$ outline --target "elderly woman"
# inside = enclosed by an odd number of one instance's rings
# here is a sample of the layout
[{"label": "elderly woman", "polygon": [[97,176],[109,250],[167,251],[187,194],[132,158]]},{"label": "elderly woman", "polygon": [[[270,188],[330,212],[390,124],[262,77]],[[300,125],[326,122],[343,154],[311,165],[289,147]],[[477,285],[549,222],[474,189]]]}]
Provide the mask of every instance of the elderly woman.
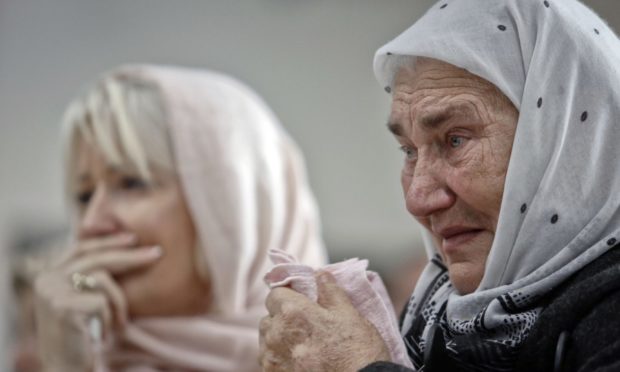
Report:
[{"label": "elderly woman", "polygon": [[38,331],[43,364],[49,371],[171,371],[250,371],[258,369],[258,321],[265,314],[263,305],[267,291],[261,279],[271,264],[266,256],[269,249],[279,248],[315,266],[325,261],[315,204],[305,178],[304,162],[297,148],[262,100],[241,83],[217,73],[169,67],[125,66],[106,74],[99,82],[70,106],[65,118],[66,174],[67,189],[75,219],[75,244],[61,263],[42,274],[36,281]]},{"label": "elderly woman", "polygon": [[[620,173],[618,169],[620,129],[616,122],[620,115],[620,42],[600,18],[575,0],[508,0],[504,1],[464,0],[439,2],[408,30],[378,50],[374,65],[377,78],[393,100],[388,126],[406,155],[401,178],[407,209],[423,227],[428,263],[401,318],[401,333],[414,369],[421,371],[620,371],[620,252],[617,248],[620,237]],[[373,328],[363,321],[328,275],[321,292],[331,306],[316,305],[284,288],[273,289],[266,303],[272,317],[264,319],[262,360],[267,370],[300,369],[307,365],[320,366],[317,370],[409,371],[390,362],[383,343]],[[329,332],[324,323],[339,333]]]}]

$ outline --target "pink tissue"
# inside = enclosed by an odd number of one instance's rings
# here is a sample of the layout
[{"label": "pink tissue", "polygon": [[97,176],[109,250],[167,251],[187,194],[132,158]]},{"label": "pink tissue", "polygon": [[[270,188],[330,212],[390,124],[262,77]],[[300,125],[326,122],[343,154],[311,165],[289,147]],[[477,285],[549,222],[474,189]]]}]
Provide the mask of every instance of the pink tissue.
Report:
[{"label": "pink tissue", "polygon": [[[384,285],[378,274],[371,271],[367,271],[368,261],[355,258],[328,265],[318,269],[322,271],[328,271],[334,276],[338,284],[348,295],[354,307],[369,321],[374,325],[383,339],[391,354],[392,362],[411,368],[412,364],[409,359],[403,341],[399,332],[398,325],[394,310]],[[266,283],[272,288],[287,286],[296,291],[305,295],[313,301],[317,302],[317,285],[314,275],[317,270],[305,265],[298,264],[295,258],[284,251],[273,249],[269,251],[269,257],[275,265],[264,277]]]}]

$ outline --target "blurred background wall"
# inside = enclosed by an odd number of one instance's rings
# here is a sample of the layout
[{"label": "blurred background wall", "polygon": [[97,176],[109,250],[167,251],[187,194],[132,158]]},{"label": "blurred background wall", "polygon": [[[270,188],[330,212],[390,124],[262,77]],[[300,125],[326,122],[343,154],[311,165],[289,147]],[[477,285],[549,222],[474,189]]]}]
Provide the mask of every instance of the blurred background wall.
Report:
[{"label": "blurred background wall", "polygon": [[[4,294],[8,284],[7,258],[10,250],[19,250],[38,239],[56,235],[66,228],[62,197],[61,154],[59,139],[59,120],[66,104],[86,84],[103,71],[125,62],[145,62],[211,68],[231,74],[246,82],[264,97],[305,152],[310,179],[321,209],[324,234],[332,259],[356,256],[370,258],[373,268],[383,271],[401,265],[422,251],[417,228],[404,209],[398,175],[403,156],[385,128],[390,97],[375,82],[372,71],[372,57],[377,48],[413,23],[435,1],[425,0],[176,0],[0,0],[0,246],[5,252],[0,261]],[[620,4],[614,0],[585,1],[606,18],[616,30],[620,24]],[[2,321],[0,334],[8,332]],[[0,361],[7,361],[6,355],[0,355]]]},{"label": "blurred background wall", "polygon": [[0,199],[3,221],[12,229],[35,223],[41,225],[64,224],[59,135],[59,119],[67,103],[80,89],[103,71],[125,62],[146,62],[211,68],[231,74],[246,82],[264,97],[305,152],[311,181],[321,208],[325,237],[335,256],[380,254],[379,260],[389,259],[386,251],[411,249],[416,241],[416,232],[403,206],[399,183],[399,169],[402,157],[397,145],[385,128],[390,98],[373,79],[372,58],[377,48],[412,23],[433,1],[387,1],[257,0],[197,1],[137,0],[64,0],[60,1],[4,0],[0,14],[0,110],[3,116],[0,148],[3,173]]}]

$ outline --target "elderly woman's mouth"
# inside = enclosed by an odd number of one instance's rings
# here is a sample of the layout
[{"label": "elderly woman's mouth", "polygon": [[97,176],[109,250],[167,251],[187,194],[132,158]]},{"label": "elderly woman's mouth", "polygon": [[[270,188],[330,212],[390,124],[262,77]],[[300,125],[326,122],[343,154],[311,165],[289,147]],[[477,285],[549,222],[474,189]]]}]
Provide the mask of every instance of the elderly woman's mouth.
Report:
[{"label": "elderly woman's mouth", "polygon": [[442,238],[441,243],[442,241],[441,247],[444,254],[456,253],[460,248],[462,246],[480,235],[484,230],[479,228],[475,228],[458,226],[454,226],[440,230],[438,235]]}]

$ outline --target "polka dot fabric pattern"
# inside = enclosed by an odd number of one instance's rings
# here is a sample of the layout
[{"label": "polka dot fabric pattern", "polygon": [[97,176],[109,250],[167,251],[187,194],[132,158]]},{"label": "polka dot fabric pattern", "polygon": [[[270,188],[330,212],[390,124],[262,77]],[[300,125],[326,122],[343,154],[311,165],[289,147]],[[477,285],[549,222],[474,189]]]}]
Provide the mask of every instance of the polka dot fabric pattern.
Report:
[{"label": "polka dot fabric pattern", "polygon": [[450,357],[458,361],[464,370],[510,370],[514,356],[540,313],[546,294],[615,245],[620,236],[620,174],[617,170],[620,157],[620,46],[618,38],[602,19],[581,3],[573,0],[445,0],[437,3],[411,27],[378,50],[374,60],[375,75],[383,88],[390,93],[396,70],[405,63],[415,63],[416,56],[434,58],[458,66],[493,83],[507,96],[520,112],[508,170],[498,225],[482,281],[475,292],[460,296],[445,278],[447,274],[427,231],[423,232],[429,262],[414,291],[404,317],[401,331],[415,366],[421,369],[427,334],[434,323],[440,324]]}]

